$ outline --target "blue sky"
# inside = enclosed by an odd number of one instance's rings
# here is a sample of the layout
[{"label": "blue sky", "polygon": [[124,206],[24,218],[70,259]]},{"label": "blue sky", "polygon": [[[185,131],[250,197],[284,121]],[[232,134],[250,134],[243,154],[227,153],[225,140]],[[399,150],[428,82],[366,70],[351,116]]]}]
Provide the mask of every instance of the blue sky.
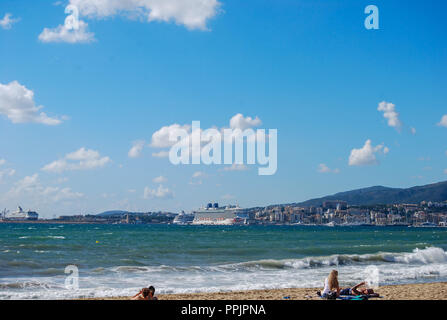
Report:
[{"label": "blue sky", "polygon": [[[59,25],[64,26],[66,1],[3,0],[0,4],[0,162],[0,208],[14,209],[17,204],[39,211],[44,217],[63,214],[94,213],[109,209],[148,210],[191,210],[207,202],[238,203],[243,207],[300,201],[341,191],[375,185],[406,187],[447,180],[447,127],[438,124],[447,112],[447,23],[443,17],[447,5],[442,1],[388,1],[209,0],[205,8],[197,8],[197,0],[169,0],[175,10],[168,11],[157,1],[151,1],[136,14],[135,7],[117,8],[105,1],[103,7],[94,6],[97,0],[70,0],[80,8],[80,20],[88,25],[79,41],[57,34]],[[175,124],[185,125],[199,119],[203,128],[229,126],[230,119],[238,113],[262,121],[260,128],[278,129],[278,170],[274,176],[259,176],[256,167],[248,166],[243,170],[225,170],[223,166],[187,165],[174,167],[167,159],[152,156],[160,150],[150,146],[152,135],[163,127]],[[366,30],[364,8],[370,4],[379,7],[380,30]],[[11,110],[23,112],[30,102],[43,109],[15,119]],[[133,158],[128,155],[134,141],[146,141],[138,157]],[[380,102],[386,102],[392,126],[378,108]],[[350,164],[353,149],[362,149],[369,139],[372,147],[356,153]],[[59,170],[42,170],[50,164],[66,166]],[[42,110],[50,120],[46,121],[38,116]],[[31,100],[24,98],[27,92],[35,93]]]}]

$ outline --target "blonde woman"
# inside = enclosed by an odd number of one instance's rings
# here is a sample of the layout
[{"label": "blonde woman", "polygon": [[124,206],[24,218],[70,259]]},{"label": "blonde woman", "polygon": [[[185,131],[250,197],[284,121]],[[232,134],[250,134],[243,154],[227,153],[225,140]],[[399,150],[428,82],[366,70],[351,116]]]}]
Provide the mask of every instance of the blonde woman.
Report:
[{"label": "blonde woman", "polygon": [[338,271],[336,270],[332,270],[329,275],[325,280],[324,287],[324,289],[321,296],[322,298],[335,299],[340,295],[340,289],[338,279]]}]

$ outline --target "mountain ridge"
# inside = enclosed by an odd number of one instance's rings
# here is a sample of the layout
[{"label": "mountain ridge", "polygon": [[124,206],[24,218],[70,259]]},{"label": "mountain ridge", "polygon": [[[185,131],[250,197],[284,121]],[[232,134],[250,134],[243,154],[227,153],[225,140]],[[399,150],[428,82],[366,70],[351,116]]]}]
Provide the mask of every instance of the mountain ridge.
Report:
[{"label": "mountain ridge", "polygon": [[394,188],[382,186],[374,186],[336,193],[332,195],[316,198],[293,204],[293,205],[306,207],[311,206],[321,206],[324,201],[337,200],[346,201],[351,205],[367,205],[386,204],[409,203],[419,203],[423,201],[441,202],[447,200],[447,181],[443,181],[435,183],[407,188]]}]

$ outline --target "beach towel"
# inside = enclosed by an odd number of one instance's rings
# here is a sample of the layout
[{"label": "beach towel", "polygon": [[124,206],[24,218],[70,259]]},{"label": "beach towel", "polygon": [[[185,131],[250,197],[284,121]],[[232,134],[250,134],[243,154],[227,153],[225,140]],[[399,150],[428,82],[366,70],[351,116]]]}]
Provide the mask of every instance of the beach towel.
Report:
[{"label": "beach towel", "polygon": [[369,297],[365,295],[351,296],[353,295],[348,295],[344,296],[341,296],[337,297],[337,299],[342,300],[368,300]]}]

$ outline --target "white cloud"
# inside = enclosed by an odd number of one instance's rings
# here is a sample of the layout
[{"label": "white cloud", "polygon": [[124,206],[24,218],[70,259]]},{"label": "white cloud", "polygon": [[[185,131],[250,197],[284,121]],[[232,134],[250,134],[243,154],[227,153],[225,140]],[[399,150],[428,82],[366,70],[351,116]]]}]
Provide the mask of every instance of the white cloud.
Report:
[{"label": "white cloud", "polygon": [[334,173],[336,174],[340,172],[340,170],[338,168],[332,169],[329,168],[326,164],[322,163],[323,164],[319,164],[318,171],[318,172],[323,173]]},{"label": "white cloud", "polygon": [[444,174],[447,174],[447,169],[445,169],[444,172]]},{"label": "white cloud", "polygon": [[81,15],[90,18],[102,19],[119,15],[134,19],[143,19],[149,22],[155,21],[162,22],[174,22],[179,25],[183,25],[190,30],[194,29],[207,30],[207,21],[215,16],[219,11],[221,5],[218,0],[124,0],[70,0],[70,4],[77,6]]},{"label": "white cloud", "polygon": [[11,29],[12,25],[17,22],[21,20],[19,19],[15,19],[11,18],[12,16],[12,14],[10,13],[6,13],[2,19],[0,19],[0,27],[6,30]]},{"label": "white cloud", "polygon": [[169,156],[169,152],[167,151],[162,151],[153,153],[152,154],[153,157],[161,158],[165,158]]},{"label": "white cloud", "polygon": [[33,197],[40,201],[47,201],[58,202],[64,200],[72,200],[79,199],[85,196],[81,193],[77,192],[73,192],[70,188],[47,187],[41,184],[38,178],[38,173],[31,176],[27,176],[21,180],[15,183],[14,185],[6,195],[7,198],[12,198]]},{"label": "white cloud", "polygon": [[227,166],[222,169],[224,171],[244,171],[248,170],[248,167],[243,164],[238,164],[234,163],[230,166]]},{"label": "white cloud", "polygon": [[438,126],[447,127],[447,114],[445,115],[443,115],[440,122],[439,121]]},{"label": "white cloud", "polygon": [[245,117],[240,113],[238,113],[230,119],[230,128],[233,129],[241,129],[242,131],[246,129],[261,126],[262,122],[258,117],[254,118],[254,119],[250,117],[249,116]]},{"label": "white cloud", "polygon": [[221,197],[221,198],[225,200],[231,200],[235,198],[233,195],[229,194],[226,194]]},{"label": "white cloud", "polygon": [[201,180],[194,179],[196,180],[191,180],[189,183],[189,185],[202,185],[203,183],[203,181]]},{"label": "white cloud", "polygon": [[168,188],[161,185],[159,185],[157,189],[150,189],[149,187],[145,187],[144,192],[144,198],[146,199],[157,198],[161,199],[166,198],[172,198],[173,196],[173,192]]},{"label": "white cloud", "polygon": [[414,127],[411,127],[410,130],[413,135],[415,135],[417,131],[416,130]]},{"label": "white cloud", "polygon": [[192,176],[192,178],[195,178],[206,177],[206,173],[201,171],[196,171]]},{"label": "white cloud", "polygon": [[102,157],[99,152],[91,149],[80,148],[80,149],[74,152],[68,154],[63,158],[55,161],[47,165],[42,168],[43,171],[59,173],[66,171],[83,170],[87,170],[105,166],[105,165],[111,161],[109,157]]},{"label": "white cloud", "polygon": [[60,184],[62,184],[67,182],[70,180],[66,177],[62,177],[58,178],[55,182],[55,183]]},{"label": "white cloud", "polygon": [[191,180],[189,183],[191,185],[202,185],[203,183],[202,179],[205,178],[207,178],[207,174],[205,172],[201,171],[197,171],[193,173]]},{"label": "white cloud", "polygon": [[4,169],[6,170],[1,170],[0,173],[0,182],[2,182],[5,176],[6,177],[11,177],[16,173],[15,169]]},{"label": "white cloud", "polygon": [[[181,141],[185,145],[191,141],[192,129],[191,125],[185,124],[187,125],[171,124],[173,125],[165,126],[153,133],[151,140],[150,146],[154,148],[169,148],[178,143],[177,137],[184,136],[185,132],[187,136]],[[238,113],[230,119],[230,128],[243,130],[253,128],[261,125],[262,121],[258,118],[244,117],[242,114]],[[152,156],[161,158],[169,156],[169,151],[163,150],[157,153],[152,153]],[[205,135],[206,129],[198,129],[202,137],[202,145],[209,143],[205,141],[210,137]],[[225,141],[225,143],[232,143],[232,139],[236,137],[238,133],[234,133],[233,136],[229,137],[230,141]],[[225,138],[223,130],[227,128],[221,128],[220,132],[223,138]],[[257,139],[256,134],[246,138],[249,139]],[[219,131],[218,127],[211,128]],[[200,151],[198,150],[189,150],[192,151]],[[193,146],[197,148],[199,146]],[[172,140],[169,138],[172,137]]]},{"label": "white cloud", "polygon": [[131,158],[136,158],[140,156],[142,151],[145,144],[145,141],[141,140],[137,141],[135,141],[132,146],[128,153],[128,156]]},{"label": "white cloud", "polygon": [[152,181],[155,183],[162,183],[167,182],[167,178],[163,176],[159,176],[155,178]]},{"label": "white cloud", "polygon": [[379,103],[378,108],[377,110],[383,112],[383,116],[388,120],[388,125],[397,129],[399,131],[402,125],[402,124],[399,118],[399,113],[397,113],[395,109],[395,105],[391,103],[383,101],[384,102]]},{"label": "white cloud", "polygon": [[56,118],[52,118],[48,116],[43,112],[39,112],[44,106],[36,106],[34,99],[34,92],[28,89],[16,81],[14,81],[4,85],[0,83],[0,114],[4,115],[13,123],[38,123],[48,125],[57,125],[61,123],[61,120]]},{"label": "white cloud", "polygon": [[57,42],[62,42],[74,44],[75,43],[89,43],[95,41],[94,34],[88,31],[88,24],[81,20],[78,21],[79,25],[77,28],[72,28],[66,19],[64,25],[60,25],[54,28],[45,28],[39,36],[38,39],[42,42],[46,43]]},{"label": "white cloud", "polygon": [[185,131],[190,132],[192,126],[188,125],[184,125],[182,126],[178,124],[171,124],[173,125],[163,127],[157,131],[152,135],[151,147],[158,148],[168,148],[172,146],[176,143],[176,140],[171,141],[170,137],[177,137],[175,136],[180,135]]},{"label": "white cloud", "polygon": [[[3,177],[7,176],[11,177],[12,176],[16,173],[15,169],[7,168],[8,169],[0,170],[0,183],[3,179]],[[0,159],[0,167],[2,167],[6,162],[6,160],[4,159]]]},{"label": "white cloud", "polygon": [[358,149],[352,149],[349,159],[349,166],[356,166],[373,165],[378,164],[378,162],[375,154],[381,151],[385,154],[389,152],[389,148],[383,146],[383,144],[375,146],[376,147],[372,146],[371,140],[367,140],[362,148]]}]

